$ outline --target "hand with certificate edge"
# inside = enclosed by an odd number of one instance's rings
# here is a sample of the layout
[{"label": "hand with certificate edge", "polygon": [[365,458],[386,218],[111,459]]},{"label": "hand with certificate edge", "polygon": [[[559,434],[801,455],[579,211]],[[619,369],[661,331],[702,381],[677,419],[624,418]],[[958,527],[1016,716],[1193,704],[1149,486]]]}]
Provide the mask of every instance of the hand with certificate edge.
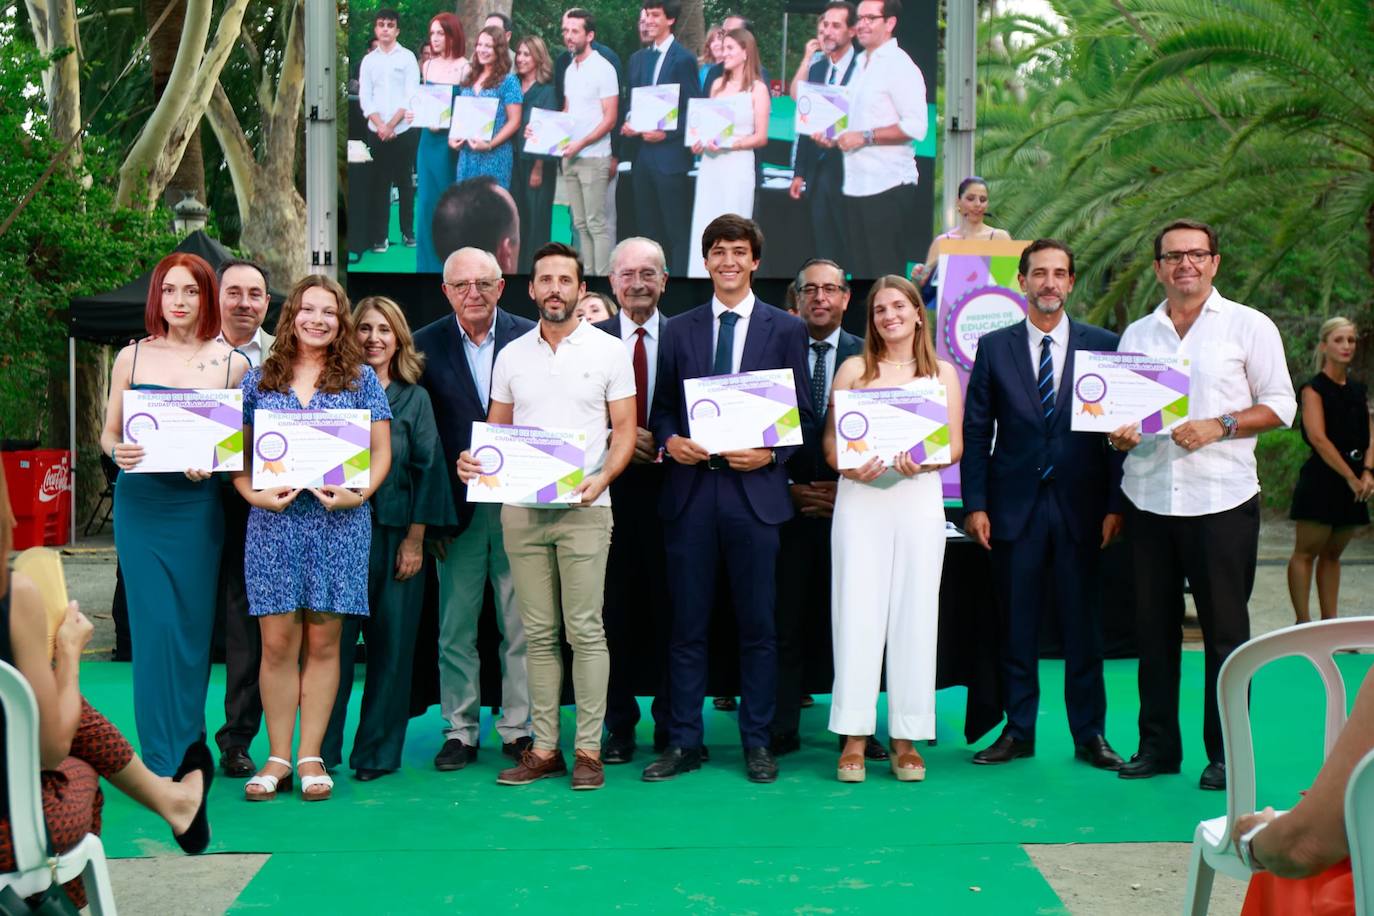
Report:
[{"label": "hand with certificate edge", "polygon": [[585,477],[573,490],[573,494],[581,497],[580,501],[574,505],[588,506],[593,504],[610,483],[602,472]]},{"label": "hand with certificate edge", "polygon": [[469,451],[464,450],[456,461],[456,472],[461,482],[466,485],[481,474],[483,469],[481,462],[474,459]]},{"label": "hand with certificate edge", "polygon": [[874,456],[858,468],[845,469],[838,472],[843,476],[858,483],[867,483],[871,482],[881,475],[886,468],[885,464],[880,457]]},{"label": "hand with certificate edge", "polygon": [[311,491],[328,512],[360,508],[366,501],[357,490],[330,484],[317,488],[310,488]]},{"label": "hand with certificate edge", "polygon": [[121,442],[114,445],[111,450],[111,458],[118,467],[122,470],[128,471],[136,467],[143,459],[145,452],[143,446],[132,443],[125,443]]},{"label": "hand with certificate edge", "polygon": [[1128,452],[1140,444],[1141,436],[1138,424],[1126,424],[1108,434],[1109,443],[1117,450],[1123,452]]},{"label": "hand with certificate edge", "polygon": [[721,457],[725,458],[730,468],[739,472],[750,472],[771,464],[773,454],[771,449],[760,447],[756,448],[725,451],[720,453]]},{"label": "hand with certificate edge", "polygon": [[187,479],[193,482],[202,482],[209,479],[213,476],[213,472],[208,470],[194,469],[187,469],[183,472]]},{"label": "hand with certificate edge", "polygon": [[253,506],[269,511],[280,512],[290,505],[301,491],[301,488],[282,488],[277,488],[254,491],[252,498],[245,499]]},{"label": "hand with certificate edge", "polygon": [[685,465],[694,465],[708,459],[709,455],[704,448],[690,438],[680,435],[674,435],[669,438],[665,446],[667,452],[677,463]]}]

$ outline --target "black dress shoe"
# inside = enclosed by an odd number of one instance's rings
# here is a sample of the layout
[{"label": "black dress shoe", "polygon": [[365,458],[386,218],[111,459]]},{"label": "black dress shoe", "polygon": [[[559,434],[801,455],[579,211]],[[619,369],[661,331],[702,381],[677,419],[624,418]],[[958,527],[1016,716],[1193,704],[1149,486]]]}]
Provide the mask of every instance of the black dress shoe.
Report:
[{"label": "black dress shoe", "polygon": [[387,775],[393,771],[382,769],[359,768],[354,771],[354,778],[360,782],[368,782],[373,781]]},{"label": "black dress shoe", "polygon": [[1180,769],[1179,763],[1167,764],[1152,755],[1137,753],[1127,762],[1122,764],[1117,771],[1119,778],[1128,779],[1144,779],[1163,774],[1177,774]]},{"label": "black dress shoe", "polygon": [[866,760],[881,761],[887,761],[889,758],[889,751],[873,736],[868,736],[865,743],[864,756]]},{"label": "black dress shoe", "polygon": [[1018,739],[1004,733],[990,746],[974,754],[972,762],[979,765],[991,765],[1007,763],[1018,758],[1028,758],[1034,756],[1034,741],[1026,741]]},{"label": "black dress shoe", "polygon": [[800,735],[796,732],[774,733],[770,741],[770,749],[774,756],[780,756],[801,750]]},{"label": "black dress shoe", "polygon": [[222,752],[219,763],[222,770],[227,776],[238,778],[245,778],[254,774],[257,769],[245,747],[237,746],[232,746]]},{"label": "black dress shoe", "polygon": [[458,739],[447,739],[434,759],[434,765],[437,770],[446,772],[460,770],[476,759],[477,749],[468,746]]},{"label": "black dress shoe", "polygon": [[747,778],[752,782],[759,783],[771,783],[777,780],[778,772],[778,767],[772,751],[765,747],[745,748],[744,754]]},{"label": "black dress shoe", "polygon": [[1199,782],[1199,788],[1206,790],[1226,790],[1226,771],[1224,762],[1210,762],[1202,773]]},{"label": "black dress shoe", "polygon": [[809,694],[804,694],[801,699],[799,704],[801,709],[806,709],[814,707],[815,703],[814,695]]},{"label": "black dress shoe", "polygon": [[636,744],[633,736],[621,736],[611,735],[604,741],[601,752],[601,761],[607,765],[614,765],[632,762],[636,749]]},{"label": "black dress shoe", "polygon": [[1093,767],[1106,770],[1119,770],[1124,762],[1120,755],[1112,749],[1104,736],[1099,735],[1091,738],[1076,747],[1075,752],[1076,759],[1089,762]]},{"label": "black dress shoe", "polygon": [[736,711],[738,708],[738,702],[734,696],[720,696],[714,698],[713,705],[716,710],[725,712]]},{"label": "black dress shoe", "polygon": [[668,747],[657,759],[646,767],[642,777],[644,781],[666,781],[688,772],[699,769],[702,761],[701,750],[694,748]]},{"label": "black dress shoe", "polygon": [[532,748],[533,744],[533,740],[531,736],[522,736],[509,743],[503,743],[502,748],[502,754],[516,760],[520,759],[524,752]]}]

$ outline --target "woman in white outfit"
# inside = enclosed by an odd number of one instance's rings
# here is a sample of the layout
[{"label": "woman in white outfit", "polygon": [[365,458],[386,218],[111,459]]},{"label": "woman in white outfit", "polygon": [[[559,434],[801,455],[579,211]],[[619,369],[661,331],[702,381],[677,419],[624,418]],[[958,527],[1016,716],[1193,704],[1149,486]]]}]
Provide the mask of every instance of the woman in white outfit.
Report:
[{"label": "woman in white outfit", "polygon": [[[945,545],[945,522],[939,465],[916,463],[906,451],[893,455],[875,455],[860,468],[840,471],[832,531],[833,570],[832,609],[835,673],[829,728],[846,738],[836,776],[845,783],[864,780],[864,743],[876,730],[876,708],[885,649],[892,773],[901,781],[923,780],[926,766],[912,742],[935,737],[935,677],[939,590]],[[905,387],[935,377],[946,386],[952,462],[958,462],[962,451],[962,398],[954,367],[937,359],[918,291],[910,282],[893,274],[877,279],[867,300],[868,320],[863,354],[847,359],[836,372],[832,390]],[[825,453],[832,468],[838,464],[834,423],[825,423]]]},{"label": "woman in white outfit", "polygon": [[[704,144],[699,141],[692,146],[693,152],[700,156],[695,188],[691,240],[700,240],[707,226],[717,217],[730,213],[752,219],[756,185],[755,150],[766,146],[771,101],[767,87],[761,78],[761,66],[755,38],[746,29],[728,31],[723,39],[724,71],[708,88],[708,96],[714,99],[728,98],[734,101],[737,122],[733,143],[723,148],[714,141]],[[707,274],[703,255],[689,261],[689,276],[705,278]]]}]

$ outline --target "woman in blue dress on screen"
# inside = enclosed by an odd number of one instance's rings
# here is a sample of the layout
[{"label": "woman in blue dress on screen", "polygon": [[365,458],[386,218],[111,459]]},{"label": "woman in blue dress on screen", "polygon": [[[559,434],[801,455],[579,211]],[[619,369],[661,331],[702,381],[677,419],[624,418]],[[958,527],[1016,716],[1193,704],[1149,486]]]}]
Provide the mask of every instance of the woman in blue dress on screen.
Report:
[{"label": "woman in blue dress on screen", "polygon": [[215,276],[208,263],[193,254],[175,253],[159,261],[150,280],[145,315],[147,338],[124,347],[115,360],[101,446],[120,469],[114,497],[115,544],[126,587],[131,634],[138,647],[133,659],[135,721],[144,760],[155,774],[173,776],[187,747],[203,738],[217,582],[224,527],[219,485],[208,468],[187,468],[182,472],[136,473],[145,456],[144,448],[125,434],[123,395],[128,390],[187,389],[220,389],[237,386],[248,367],[248,359],[218,338],[220,325]]},{"label": "woman in blue dress on screen", "polygon": [[333,785],[319,754],[338,686],[340,645],[343,615],[368,615],[367,576],[371,537],[371,511],[366,501],[384,481],[390,466],[390,407],[373,369],[364,364],[345,292],[326,276],[311,275],[295,284],[280,314],[272,354],[243,377],[245,443],[254,443],[252,431],[256,410],[287,411],[345,409],[370,410],[370,476],[368,486],[356,490],[327,483],[307,488],[284,486],[253,489],[250,462],[234,478],[236,489],[251,506],[245,555],[245,579],[251,615],[260,619],[262,655],[259,683],[270,746],[268,762],[244,787],[248,801],[274,799],[280,784],[290,789],[292,739],[298,709],[300,714],[299,758],[302,797],[308,801],[329,799]]},{"label": "woman in blue dress on screen", "polygon": [[450,146],[459,151],[457,178],[459,182],[475,177],[488,176],[495,178],[501,186],[509,190],[514,159],[512,139],[520,128],[523,97],[519,80],[511,70],[511,61],[504,32],[496,27],[490,26],[483,29],[476,38],[468,72],[459,88],[459,96],[494,98],[499,100],[496,110],[494,133],[490,140],[449,139]]},{"label": "woman in blue dress on screen", "polygon": [[[448,145],[447,129],[420,129],[416,166],[417,185],[416,206],[417,272],[440,273],[443,265],[434,249],[432,233],[432,220],[440,195],[455,181],[457,153]],[[470,66],[465,54],[465,39],[461,20],[451,12],[440,12],[430,21],[428,46],[431,56],[420,66],[423,84],[454,87],[462,82]]]}]

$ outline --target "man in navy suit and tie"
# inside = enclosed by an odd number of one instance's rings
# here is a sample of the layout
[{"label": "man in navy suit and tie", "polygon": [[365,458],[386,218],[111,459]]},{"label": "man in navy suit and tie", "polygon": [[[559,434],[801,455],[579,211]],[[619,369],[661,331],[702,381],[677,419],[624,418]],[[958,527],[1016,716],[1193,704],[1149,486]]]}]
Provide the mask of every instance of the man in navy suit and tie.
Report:
[{"label": "man in navy suit and tie", "polygon": [[439,560],[439,661],[441,709],[446,722],[445,741],[434,762],[440,771],[460,770],[476,758],[480,717],[480,685],[477,634],[487,580],[492,583],[502,638],[502,715],[496,726],[506,755],[516,759],[531,745],[530,706],[526,672],[526,638],[514,596],[514,587],[502,535],[499,504],[470,504],[457,474],[457,457],[470,446],[472,422],[486,420],[495,355],[508,343],[533,328],[533,322],[497,308],[504,285],[501,268],[492,253],[470,246],[450,253],[443,266],[443,292],[455,311],[415,332],[415,344],[426,357],[421,382],[430,395],[448,467],[459,521],[459,532]]},{"label": "man in navy suit and tie", "polygon": [[[794,176],[788,192],[793,200],[806,199],[811,220],[815,257],[846,263],[844,241],[846,229],[843,188],[844,168],[843,155],[839,150],[819,146],[808,136],[798,136],[794,163]],[[843,86],[848,84],[855,71],[856,51],[853,39],[857,16],[854,5],[844,0],[832,0],[822,13],[818,25],[818,44],[823,56],[811,64],[804,77],[806,82]]]},{"label": "man in navy suit and tie", "polygon": [[668,562],[667,582],[674,601],[669,670],[672,719],[668,749],[644,770],[645,781],[662,781],[700,767],[703,741],[702,709],[707,677],[707,634],[716,594],[717,569],[724,565],[736,611],[741,672],[740,730],[748,779],[757,782],[774,782],[778,770],[769,746],[777,677],[774,615],[779,527],[793,515],[784,465],[797,448],[751,448],[711,455],[691,437],[683,380],[765,369],[792,369],[802,430],[814,429],[807,376],[807,332],[802,321],[756,299],[749,285],[761,259],[763,239],[757,223],[728,213],[712,221],[702,234],[701,249],[715,291],[712,300],[675,318],[661,344],[650,430],[666,453],[667,475],[661,501]]},{"label": "man in navy suit and tie", "polygon": [[678,125],[674,130],[635,131],[627,121],[620,130],[623,135],[640,139],[633,156],[631,173],[634,191],[636,228],[639,234],[660,242],[666,248],[670,272],[685,277],[689,253],[692,197],[688,177],[693,161],[692,153],[683,143],[688,99],[701,95],[696,57],[673,38],[672,31],[680,13],[680,0],[643,0],[640,21],[642,34],[647,35],[651,43],[631,56],[629,63],[629,85],[632,93],[635,87],[666,84],[679,84]]},{"label": "man in navy suit and tie", "polygon": [[1076,351],[1115,351],[1117,334],[1067,318],[1063,306],[1075,282],[1073,251],[1056,239],[1038,239],[1021,254],[1018,279],[1029,306],[1027,319],[981,337],[968,388],[964,422],[965,448],[961,469],[966,533],[991,552],[997,592],[1006,624],[1002,655],[1006,725],[998,740],[973,756],[976,764],[999,764],[1034,755],[1038,699],[1039,626],[1046,591],[1051,585],[1060,624],[1065,662],[1065,700],[1076,757],[1100,769],[1116,770],[1123,761],[1103,737],[1106,706],[1096,591],[1100,553],[1122,526],[1121,455],[1109,449],[1105,436],[1071,431],[1071,392]]}]

